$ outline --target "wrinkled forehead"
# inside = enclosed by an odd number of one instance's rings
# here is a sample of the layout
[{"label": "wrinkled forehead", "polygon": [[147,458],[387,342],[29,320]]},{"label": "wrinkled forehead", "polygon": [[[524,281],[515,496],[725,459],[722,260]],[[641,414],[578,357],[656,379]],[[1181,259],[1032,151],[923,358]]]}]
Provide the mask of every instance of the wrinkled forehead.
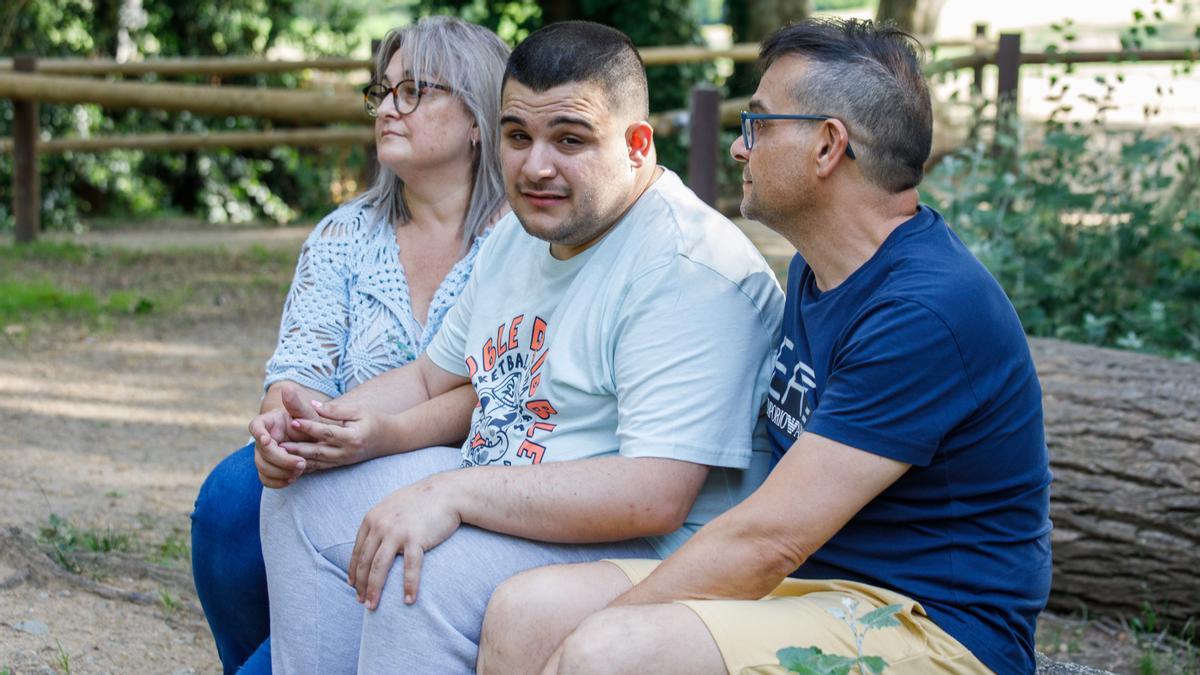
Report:
[{"label": "wrinkled forehead", "polygon": [[813,65],[810,59],[792,55],[785,55],[774,60],[761,77],[757,88],[753,95],[750,105],[751,112],[779,112],[789,109],[800,99],[801,92],[805,90],[805,82],[807,74]]}]

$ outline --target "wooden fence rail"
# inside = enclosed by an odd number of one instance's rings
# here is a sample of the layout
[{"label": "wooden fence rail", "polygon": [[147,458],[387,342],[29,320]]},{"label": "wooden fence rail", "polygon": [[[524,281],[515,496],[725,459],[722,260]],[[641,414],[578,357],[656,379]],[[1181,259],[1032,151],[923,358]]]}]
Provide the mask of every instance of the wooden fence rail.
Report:
[{"label": "wooden fence rail", "polygon": [[216,115],[242,115],[304,123],[333,122],[362,122],[365,117],[360,96],[346,96],[345,92],[280,90],[243,86],[221,86],[168,83],[114,82],[88,78],[48,75],[20,72],[0,72],[0,98],[55,103],[95,103],[108,108],[142,108]]},{"label": "wooden fence rail", "polygon": [[[38,153],[81,152],[92,152],[115,149],[154,151],[172,150],[177,151],[234,148],[243,149],[268,148],[281,146],[304,147],[365,145],[373,142],[373,130],[369,126],[356,127],[322,127],[234,132],[133,134],[80,138],[59,138],[38,142]],[[13,139],[0,139],[0,152],[12,152],[14,144]]]}]

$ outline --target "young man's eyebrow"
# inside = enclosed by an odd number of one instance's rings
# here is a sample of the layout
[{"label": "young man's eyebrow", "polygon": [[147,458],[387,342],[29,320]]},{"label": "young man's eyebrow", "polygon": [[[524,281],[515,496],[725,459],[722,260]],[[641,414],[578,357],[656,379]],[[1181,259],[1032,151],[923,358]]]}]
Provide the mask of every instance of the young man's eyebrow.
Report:
[{"label": "young man's eyebrow", "polygon": [[515,124],[519,126],[524,126],[524,120],[513,114],[506,114],[501,116],[499,122],[501,126],[508,124]]},{"label": "young man's eyebrow", "polygon": [[584,127],[589,131],[594,131],[595,129],[594,125],[589,121],[583,118],[571,116],[558,116],[553,118],[550,123],[551,126],[570,125],[576,125]]}]

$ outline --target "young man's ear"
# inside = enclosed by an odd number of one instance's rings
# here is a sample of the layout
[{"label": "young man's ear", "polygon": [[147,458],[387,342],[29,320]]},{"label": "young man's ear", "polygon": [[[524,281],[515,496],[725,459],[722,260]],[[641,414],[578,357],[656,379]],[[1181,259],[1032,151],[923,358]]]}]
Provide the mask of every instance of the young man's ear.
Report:
[{"label": "young man's ear", "polygon": [[629,153],[630,164],[635,168],[640,168],[651,158],[653,147],[653,128],[646,121],[641,121],[631,124],[626,131],[626,142]]}]

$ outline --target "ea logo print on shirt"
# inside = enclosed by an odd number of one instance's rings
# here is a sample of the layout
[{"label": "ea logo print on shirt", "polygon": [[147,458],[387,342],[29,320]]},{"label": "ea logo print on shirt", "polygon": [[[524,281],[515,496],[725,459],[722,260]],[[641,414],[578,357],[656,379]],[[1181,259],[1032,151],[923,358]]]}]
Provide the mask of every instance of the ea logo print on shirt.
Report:
[{"label": "ea logo print on shirt", "polygon": [[802,432],[812,412],[811,392],[816,385],[814,372],[810,366],[797,360],[792,340],[784,337],[777,353],[771,385],[768,391],[767,414],[770,423],[782,432],[794,439]]}]

